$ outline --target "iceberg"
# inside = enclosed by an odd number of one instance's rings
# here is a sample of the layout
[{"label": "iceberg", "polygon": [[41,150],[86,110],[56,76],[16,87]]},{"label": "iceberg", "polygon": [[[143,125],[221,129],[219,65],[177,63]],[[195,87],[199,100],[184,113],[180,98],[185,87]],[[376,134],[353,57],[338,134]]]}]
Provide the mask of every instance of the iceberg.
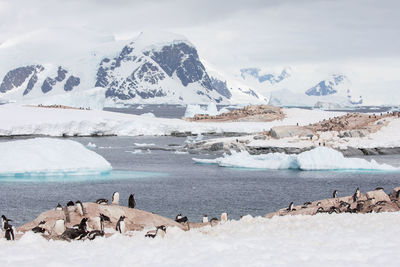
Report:
[{"label": "iceberg", "polygon": [[0,176],[50,175],[80,175],[95,174],[109,172],[112,168],[110,163],[97,153],[88,149],[83,145],[77,142],[69,140],[64,140],[48,138],[35,138],[31,139],[14,141],[0,143]]},{"label": "iceberg", "polygon": [[[193,117],[197,114],[203,114],[213,116],[220,114],[218,111],[216,104],[212,102],[206,107],[202,107],[201,105],[195,104],[194,105],[192,104],[187,105],[184,117],[188,118],[192,118]],[[226,110],[222,111],[225,112],[226,112]]]},{"label": "iceberg", "polygon": [[251,155],[246,151],[237,152],[235,151],[231,151],[231,155],[225,154],[221,157],[214,159],[204,159],[192,158],[196,163],[205,164],[216,164],[222,167],[253,168],[254,169],[288,169],[308,171],[317,170],[374,170],[395,171],[399,169],[387,164],[379,164],[374,160],[368,161],[364,159],[356,158],[345,158],[342,153],[331,148],[325,147],[320,147],[295,155],[290,155],[282,153],[272,153],[260,155]]}]

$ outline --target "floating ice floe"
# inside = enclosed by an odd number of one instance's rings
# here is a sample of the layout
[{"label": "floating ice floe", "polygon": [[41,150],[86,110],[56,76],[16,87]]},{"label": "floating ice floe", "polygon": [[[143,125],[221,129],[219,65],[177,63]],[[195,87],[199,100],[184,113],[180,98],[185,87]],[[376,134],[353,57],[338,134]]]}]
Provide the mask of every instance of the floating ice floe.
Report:
[{"label": "floating ice floe", "polygon": [[153,143],[134,143],[135,146],[139,147],[154,146],[156,145]]},{"label": "floating ice floe", "polygon": [[387,164],[379,164],[374,160],[368,161],[364,159],[356,158],[345,158],[342,153],[330,148],[324,147],[319,147],[312,150],[301,153],[297,155],[295,154],[290,155],[282,153],[273,153],[258,155],[251,155],[246,151],[236,152],[231,150],[231,155],[225,154],[221,157],[214,159],[204,159],[192,158],[196,163],[211,164],[216,164],[222,167],[254,168],[257,169],[283,169],[306,170],[376,170],[395,171],[399,169]]},{"label": "floating ice floe", "polygon": [[145,153],[150,154],[151,152],[151,150],[147,149],[148,150],[136,149],[132,151],[125,151],[125,152],[133,154],[143,154]]},{"label": "floating ice floe", "polygon": [[89,142],[87,145],[87,147],[94,148],[98,147],[96,145],[96,144]]},{"label": "floating ice floe", "polygon": [[112,169],[111,164],[98,154],[88,149],[83,145],[75,141],[46,138],[36,138],[34,139],[20,140],[0,143],[0,176],[21,175],[64,175],[71,174],[76,175],[81,174],[109,172]]}]

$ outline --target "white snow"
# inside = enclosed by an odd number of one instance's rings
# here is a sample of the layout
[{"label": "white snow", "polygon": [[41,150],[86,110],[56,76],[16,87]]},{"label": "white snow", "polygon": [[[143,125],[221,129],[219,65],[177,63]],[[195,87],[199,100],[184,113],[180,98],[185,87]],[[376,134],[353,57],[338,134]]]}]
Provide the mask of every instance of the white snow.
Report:
[{"label": "white snow", "polygon": [[221,225],[190,230],[186,232],[173,228],[168,228],[165,238],[144,239],[145,231],[135,232],[132,237],[117,235],[107,238],[100,238],[93,241],[47,241],[39,235],[28,233],[20,240],[12,242],[0,239],[0,267],[15,266],[23,267],[40,266],[95,266],[99,267],[118,266],[223,266],[311,266],[397,266],[400,259],[398,244],[400,213],[365,214],[322,214],[314,216],[286,216],[269,219],[258,217],[245,216],[239,221],[229,221]]},{"label": "white snow", "polygon": [[316,148],[296,155],[296,154],[289,155],[284,153],[273,153],[258,155],[251,155],[246,151],[236,152],[231,150],[231,155],[225,154],[221,157],[214,159],[204,159],[192,158],[196,163],[217,164],[222,167],[256,168],[259,169],[281,169],[310,170],[379,170],[394,171],[399,169],[386,164],[379,164],[373,160],[369,161],[357,158],[345,158],[342,153],[330,148],[324,147],[318,147]]},{"label": "white snow", "polygon": [[197,114],[201,114],[213,116],[220,114],[215,103],[211,103],[206,106],[207,107],[202,107],[201,105],[195,104],[191,104],[187,105],[184,117],[191,118],[195,116]]},{"label": "white snow", "polygon": [[253,133],[268,130],[273,126],[284,125],[305,125],[336,116],[342,115],[342,113],[300,109],[284,109],[287,118],[270,122],[232,122],[226,123],[204,122],[190,122],[179,119],[158,118],[146,117],[128,114],[95,110],[84,110],[64,109],[42,108],[25,106],[21,106],[17,104],[0,105],[0,135],[42,135],[59,136],[66,135],[70,136],[77,135],[88,135],[95,134],[127,136],[148,135],[167,135],[174,131],[184,132],[185,131],[190,131],[195,134],[211,132],[238,132]]},{"label": "white snow", "polygon": [[111,170],[111,165],[100,155],[88,149],[80,143],[74,141],[46,138],[37,138],[33,139],[21,140],[0,143],[0,175],[36,175],[34,174],[47,175],[82,174],[106,172]]},{"label": "white snow", "polygon": [[94,148],[98,147],[96,145],[96,144],[89,142],[87,145],[87,147]]},{"label": "white snow", "polygon": [[153,143],[134,143],[134,145],[140,147],[155,146],[155,144]]}]

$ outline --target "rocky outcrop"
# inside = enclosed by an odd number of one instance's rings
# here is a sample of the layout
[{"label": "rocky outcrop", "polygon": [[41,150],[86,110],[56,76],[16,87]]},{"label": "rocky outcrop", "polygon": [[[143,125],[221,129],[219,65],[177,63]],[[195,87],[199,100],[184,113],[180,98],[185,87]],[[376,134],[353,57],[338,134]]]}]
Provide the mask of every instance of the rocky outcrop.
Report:
[{"label": "rocky outcrop", "polygon": [[28,82],[24,92],[24,96],[25,95],[30,92],[33,87],[37,81],[37,74],[44,70],[44,67],[40,65],[28,65],[30,66],[19,67],[8,72],[3,79],[2,83],[0,85],[0,93],[4,93],[19,87],[23,85],[26,82]]},{"label": "rocky outcrop", "polygon": [[310,129],[304,127],[298,126],[279,126],[275,127],[272,127],[270,131],[271,138],[272,137],[277,139],[284,138],[298,136],[312,137],[314,136],[314,132]]},{"label": "rocky outcrop", "polygon": [[301,205],[293,206],[293,209],[285,208],[275,212],[265,215],[265,217],[270,218],[275,216],[296,215],[315,215],[321,213],[331,214],[346,213],[369,213],[373,212],[377,213],[384,212],[395,212],[400,211],[399,194],[400,187],[396,187],[390,195],[386,194],[383,189],[375,189],[374,191],[370,191],[364,194],[360,193],[359,197],[355,199],[354,196],[348,196],[337,198],[332,198],[310,202],[307,202]]}]

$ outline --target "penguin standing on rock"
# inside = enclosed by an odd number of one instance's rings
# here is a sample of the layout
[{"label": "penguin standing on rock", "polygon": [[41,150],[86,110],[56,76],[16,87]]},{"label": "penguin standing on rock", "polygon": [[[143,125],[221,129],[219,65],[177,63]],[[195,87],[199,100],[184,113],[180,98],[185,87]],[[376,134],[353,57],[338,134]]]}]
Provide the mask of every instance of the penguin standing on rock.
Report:
[{"label": "penguin standing on rock", "polygon": [[204,215],[202,221],[204,222],[202,223],[207,223],[208,221],[208,216],[206,215]]},{"label": "penguin standing on rock", "polygon": [[334,190],[333,193],[333,198],[338,198],[338,194],[337,196],[338,191],[336,190]]},{"label": "penguin standing on rock", "polygon": [[58,203],[55,209],[55,210],[62,211],[63,208],[61,204],[59,203]]},{"label": "penguin standing on rock", "polygon": [[225,212],[221,214],[221,222],[226,222],[228,219],[228,214]]},{"label": "penguin standing on rock", "polygon": [[353,202],[357,202],[361,195],[360,190],[358,187],[353,195]]},{"label": "penguin standing on rock", "polygon": [[77,201],[75,202],[78,213],[82,216],[84,216],[84,212],[83,205],[81,202],[82,201]]},{"label": "penguin standing on rock", "polygon": [[35,227],[31,230],[35,233],[45,233],[46,230],[43,227],[46,222],[44,221],[40,221],[42,222],[39,222],[38,226]]},{"label": "penguin standing on rock", "polygon": [[96,201],[97,204],[106,205],[108,204],[108,200],[103,198],[101,198],[97,200]]},{"label": "penguin standing on rock", "polygon": [[56,221],[53,228],[53,232],[58,236],[62,235],[65,230],[65,223],[64,219],[60,219]]},{"label": "penguin standing on rock", "polygon": [[65,239],[68,240],[80,240],[87,236],[88,232],[87,231],[87,223],[88,219],[87,218],[83,218],[80,223],[78,227],[78,229],[74,228],[68,228],[63,232],[61,236]]},{"label": "penguin standing on rock", "polygon": [[136,207],[136,202],[134,196],[134,194],[132,194],[129,196],[128,203],[128,207],[133,209],[134,208]]},{"label": "penguin standing on rock", "polygon": [[88,234],[88,239],[90,240],[94,240],[95,238],[100,236],[100,237],[104,236],[104,222],[103,217],[99,216],[99,217],[94,218],[95,222],[95,226],[96,230],[90,231]]},{"label": "penguin standing on rock", "polygon": [[115,205],[119,205],[119,192],[114,192],[112,196],[112,204]]},{"label": "penguin standing on rock", "polygon": [[292,202],[291,202],[286,210],[289,212],[296,210],[292,207],[294,207],[294,203]]},{"label": "penguin standing on rock", "polygon": [[101,213],[100,212],[100,217],[104,223],[106,221],[111,222],[110,217],[107,216]]},{"label": "penguin standing on rock", "polygon": [[120,217],[116,225],[116,231],[117,231],[122,234],[124,234],[126,231],[125,216],[120,216]]},{"label": "penguin standing on rock", "polygon": [[5,228],[8,228],[10,220],[11,221],[13,220],[9,219],[4,215],[1,216],[2,222],[2,229],[5,230],[7,229]]}]

